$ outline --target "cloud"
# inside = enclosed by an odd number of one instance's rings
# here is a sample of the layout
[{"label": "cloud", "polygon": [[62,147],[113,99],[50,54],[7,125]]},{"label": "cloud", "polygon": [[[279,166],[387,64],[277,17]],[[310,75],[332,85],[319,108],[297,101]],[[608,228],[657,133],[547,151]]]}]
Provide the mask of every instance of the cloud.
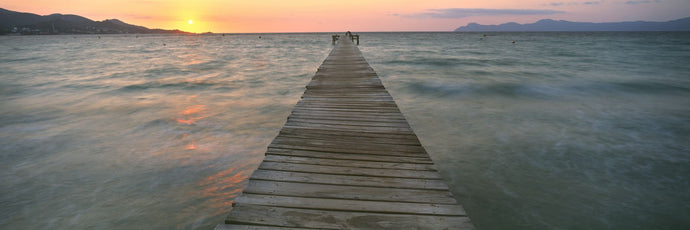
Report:
[{"label": "cloud", "polygon": [[447,8],[445,9],[431,9],[427,10],[428,12],[412,14],[400,15],[404,17],[423,18],[459,18],[475,16],[485,16],[508,15],[545,15],[565,13],[564,11],[547,10],[537,9],[492,9],[470,8]]},{"label": "cloud", "polygon": [[654,3],[658,3],[662,1],[658,0],[639,0],[637,1],[626,1],[625,4],[634,5],[641,4]]},{"label": "cloud", "polygon": [[[565,2],[552,2],[548,4],[542,4],[545,6],[552,6],[556,7],[565,6],[584,5],[598,5],[604,2],[604,0],[601,0],[597,1],[589,1],[581,2],[577,1]],[[649,1],[647,0],[640,0],[643,1]]]}]

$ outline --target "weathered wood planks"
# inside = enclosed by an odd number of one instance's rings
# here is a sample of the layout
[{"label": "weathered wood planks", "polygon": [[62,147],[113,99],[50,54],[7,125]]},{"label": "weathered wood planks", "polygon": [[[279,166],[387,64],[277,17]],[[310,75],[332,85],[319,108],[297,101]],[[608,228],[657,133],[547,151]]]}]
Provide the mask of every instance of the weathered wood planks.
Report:
[{"label": "weathered wood planks", "polygon": [[234,200],[233,207],[224,224],[216,226],[216,230],[233,229],[474,229],[464,210],[455,200],[414,133],[374,71],[349,39],[342,39],[320,66],[278,135],[268,147],[265,159],[251,177],[247,186],[241,195]]}]

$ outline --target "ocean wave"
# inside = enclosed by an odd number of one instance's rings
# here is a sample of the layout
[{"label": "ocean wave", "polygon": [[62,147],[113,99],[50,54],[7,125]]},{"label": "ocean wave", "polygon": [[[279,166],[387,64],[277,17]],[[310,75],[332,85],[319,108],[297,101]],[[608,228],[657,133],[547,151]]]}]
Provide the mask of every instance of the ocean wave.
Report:
[{"label": "ocean wave", "polygon": [[163,82],[155,81],[138,84],[134,84],[125,86],[118,89],[118,91],[123,92],[127,92],[140,91],[154,89],[179,89],[188,90],[211,89],[220,89],[229,90],[233,88],[224,83],[217,82],[204,80],[182,80],[184,81],[168,82]]},{"label": "ocean wave", "polygon": [[667,94],[690,93],[690,86],[685,86],[681,84],[666,83],[662,82],[640,81],[623,81],[619,82],[599,82],[587,84],[576,85],[571,87],[572,89],[580,92],[602,94],[620,93],[639,94]]},{"label": "ocean wave", "polygon": [[[21,113],[13,112],[13,110],[8,110],[0,112],[0,127],[4,127],[6,125],[31,124],[34,124],[59,119],[61,114],[66,114],[64,110],[57,108],[52,107],[50,108],[46,108],[34,109],[29,113]],[[20,109],[15,108],[11,109],[18,110]]]},{"label": "ocean wave", "polygon": [[0,59],[4,62],[10,63],[13,62],[22,62],[25,64],[24,62],[29,62],[27,63],[35,62],[39,62],[46,58],[43,57],[41,56],[31,56],[31,57],[13,58]]},{"label": "ocean wave", "polygon": [[648,93],[655,94],[678,93],[690,93],[690,87],[681,85],[675,85],[659,82],[633,81],[627,82],[621,82],[609,84],[615,88],[619,89],[623,91],[634,93]]},{"label": "ocean wave", "polygon": [[170,127],[175,124],[175,121],[172,119],[158,118],[160,119],[154,119],[147,122],[140,126],[139,129],[159,128],[166,127]]},{"label": "ocean wave", "polygon": [[172,65],[159,65],[161,66],[157,66],[154,68],[150,68],[143,71],[140,73],[144,76],[151,78],[154,78],[162,76],[180,75],[184,75],[189,73],[192,71],[181,69],[180,67]]},{"label": "ocean wave", "polygon": [[415,58],[407,60],[408,59],[400,59],[392,60],[382,63],[385,64],[399,65],[422,66],[442,67],[463,66],[475,66],[479,67],[491,65],[489,60],[469,58]]},{"label": "ocean wave", "polygon": [[18,84],[10,84],[2,82],[0,82],[0,95],[4,96],[8,96],[15,95],[19,94],[23,92],[22,86]]},{"label": "ocean wave", "polygon": [[[382,62],[381,64],[392,65],[402,65],[445,68],[450,67],[507,67],[523,65],[534,65],[519,57],[501,57],[487,58],[467,56],[459,57],[416,57],[408,57],[405,56]],[[534,61],[533,59],[528,61]]]},{"label": "ocean wave", "polygon": [[450,97],[454,96],[463,97],[488,97],[492,96],[513,97],[525,97],[545,99],[551,99],[558,96],[557,90],[547,86],[542,86],[514,83],[478,83],[456,84],[452,84],[437,82],[415,82],[413,83],[409,83],[406,88],[415,93],[427,95],[434,95],[442,97]]},{"label": "ocean wave", "polygon": [[231,58],[225,57],[222,59],[215,59],[203,61],[197,63],[193,63],[185,66],[186,69],[197,70],[208,70],[217,69],[221,68],[226,65],[231,61],[235,59],[236,58]]},{"label": "ocean wave", "polygon": [[558,85],[520,83],[505,82],[485,83],[467,83],[457,84],[442,82],[414,81],[406,84],[406,88],[413,93],[424,95],[433,95],[441,97],[489,97],[493,96],[508,97],[519,97],[550,100],[577,95],[594,95],[601,96],[617,94],[685,94],[690,93],[690,88],[685,86],[654,82],[633,81],[610,83],[588,83],[570,84],[566,83]]}]

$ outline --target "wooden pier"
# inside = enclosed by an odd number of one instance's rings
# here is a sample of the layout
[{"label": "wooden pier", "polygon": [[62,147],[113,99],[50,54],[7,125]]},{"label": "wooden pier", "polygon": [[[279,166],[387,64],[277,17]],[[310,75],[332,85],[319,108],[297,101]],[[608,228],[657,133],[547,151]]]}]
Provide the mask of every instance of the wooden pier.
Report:
[{"label": "wooden pier", "polygon": [[217,226],[215,230],[236,229],[474,229],[469,217],[453,197],[448,187],[436,170],[430,158],[373,69],[369,65],[351,39],[341,39],[319,68],[279,134],[268,147],[264,161],[252,175],[243,193],[234,200],[233,208],[223,224]]}]

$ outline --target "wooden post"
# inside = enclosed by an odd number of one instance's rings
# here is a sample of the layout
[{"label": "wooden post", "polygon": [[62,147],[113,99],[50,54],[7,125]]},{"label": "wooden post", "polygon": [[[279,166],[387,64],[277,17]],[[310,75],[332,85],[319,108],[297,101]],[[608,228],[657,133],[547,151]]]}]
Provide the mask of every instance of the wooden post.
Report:
[{"label": "wooden post", "polygon": [[339,35],[332,35],[332,43],[334,46],[339,39]]},{"label": "wooden post", "polygon": [[351,35],[350,37],[352,42],[354,43],[356,39],[356,44],[359,45],[359,35]]}]

